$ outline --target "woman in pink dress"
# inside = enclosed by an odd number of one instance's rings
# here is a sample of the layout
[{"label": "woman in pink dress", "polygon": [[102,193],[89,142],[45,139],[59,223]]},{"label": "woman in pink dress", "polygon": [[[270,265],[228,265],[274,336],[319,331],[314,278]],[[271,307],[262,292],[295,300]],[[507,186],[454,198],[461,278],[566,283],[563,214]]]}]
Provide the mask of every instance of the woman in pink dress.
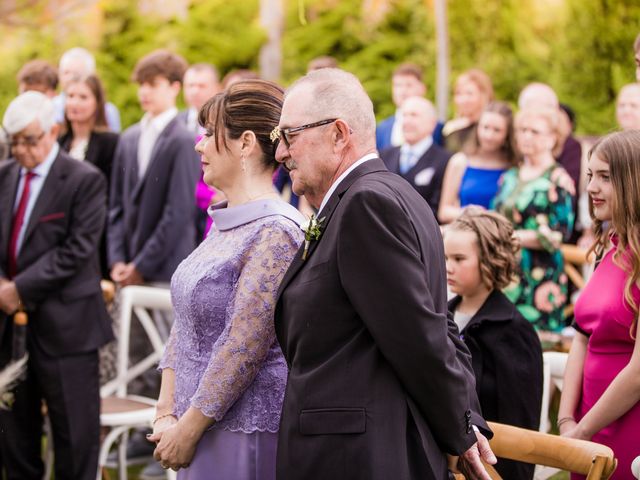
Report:
[{"label": "woman in pink dress", "polygon": [[[577,332],[572,345],[565,373],[563,390],[558,417],[558,426],[563,436],[593,441],[610,446],[618,460],[618,467],[611,479],[634,479],[630,467],[632,460],[640,454],[640,344],[637,340],[638,306],[640,302],[640,161],[640,131],[628,131],[611,134],[595,145],[590,153],[587,173],[590,210],[596,229],[596,242],[591,249],[601,260],[575,306],[575,327]],[[584,478],[576,475],[571,478]]]}]

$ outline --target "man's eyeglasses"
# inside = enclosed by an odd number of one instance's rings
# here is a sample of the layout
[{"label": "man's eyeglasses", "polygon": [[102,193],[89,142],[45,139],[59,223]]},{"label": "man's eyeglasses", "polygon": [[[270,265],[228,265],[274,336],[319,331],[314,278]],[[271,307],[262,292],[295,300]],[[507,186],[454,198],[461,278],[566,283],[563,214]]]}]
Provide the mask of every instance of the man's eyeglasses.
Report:
[{"label": "man's eyeglasses", "polygon": [[33,135],[21,137],[16,138],[16,137],[9,136],[9,145],[12,149],[22,145],[29,147],[33,147],[37,145],[44,136],[45,132],[40,133],[42,134],[37,135]]},{"label": "man's eyeglasses", "polygon": [[277,144],[277,141],[282,140],[288,148],[290,148],[291,140],[290,135],[304,130],[332,123],[339,119],[334,118],[332,119],[328,119],[297,127],[293,127],[281,129],[280,127],[276,126],[270,134],[270,138],[273,144]]}]

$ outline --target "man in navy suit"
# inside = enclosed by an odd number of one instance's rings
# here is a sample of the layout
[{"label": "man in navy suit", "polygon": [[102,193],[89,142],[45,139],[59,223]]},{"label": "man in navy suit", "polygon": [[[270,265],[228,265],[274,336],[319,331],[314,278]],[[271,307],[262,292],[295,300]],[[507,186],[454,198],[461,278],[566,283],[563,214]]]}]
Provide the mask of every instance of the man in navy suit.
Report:
[{"label": "man in navy suit", "polygon": [[[400,109],[405,100],[410,97],[417,96],[425,96],[427,88],[423,80],[422,70],[416,65],[409,63],[403,63],[394,70],[392,78],[392,99],[397,109],[395,114],[383,120],[377,125],[376,132],[376,146],[379,153],[388,148],[401,145],[404,139],[402,129],[402,117]],[[434,141],[438,144],[442,144],[441,132],[443,124],[437,121],[434,133]]]},{"label": "man in navy suit", "polygon": [[0,359],[3,364],[18,352],[12,351],[12,340],[24,334],[24,330],[14,325],[16,311],[23,310],[27,313],[26,347],[29,357],[26,377],[14,390],[15,400],[10,409],[0,411],[0,449],[8,480],[40,480],[44,474],[42,460],[42,398],[46,400],[48,413],[52,426],[56,479],[95,479],[98,463],[100,414],[98,348],[114,338],[101,292],[98,247],[106,217],[106,180],[100,171],[91,164],[74,160],[58,147],[53,103],[42,93],[31,91],[18,96],[5,111],[3,123],[9,135],[12,159],[0,164]]},{"label": "man in navy suit", "polygon": [[445,170],[451,154],[433,140],[433,133],[437,122],[435,109],[429,101],[422,97],[410,97],[402,104],[403,126],[404,141],[402,146],[390,148],[382,152],[381,157],[390,171],[399,174],[413,186],[427,202],[435,215],[437,214]]},{"label": "man in navy suit", "polygon": [[198,157],[194,149],[194,136],[177,117],[176,101],[186,66],[185,60],[170,51],[158,50],[141,59],[136,66],[134,76],[139,85],[138,96],[145,114],[140,122],[127,129],[122,135],[115,154],[112,174],[108,234],[108,254],[112,279],[122,286],[147,283],[168,283],[178,264],[196,247],[195,217],[195,188],[200,172]]}]

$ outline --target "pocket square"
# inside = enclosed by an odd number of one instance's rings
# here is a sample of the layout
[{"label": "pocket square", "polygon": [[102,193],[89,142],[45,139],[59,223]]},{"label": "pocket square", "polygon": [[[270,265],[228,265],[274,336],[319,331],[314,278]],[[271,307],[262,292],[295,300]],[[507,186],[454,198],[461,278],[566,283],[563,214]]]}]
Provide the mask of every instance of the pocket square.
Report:
[{"label": "pocket square", "polygon": [[41,217],[39,220],[40,223],[46,222],[54,220],[64,218],[66,213],[62,212],[57,212],[55,213],[49,214]]},{"label": "pocket square", "polygon": [[428,185],[431,181],[435,171],[434,169],[430,167],[422,170],[416,174],[414,178],[414,182],[416,186],[423,186]]}]

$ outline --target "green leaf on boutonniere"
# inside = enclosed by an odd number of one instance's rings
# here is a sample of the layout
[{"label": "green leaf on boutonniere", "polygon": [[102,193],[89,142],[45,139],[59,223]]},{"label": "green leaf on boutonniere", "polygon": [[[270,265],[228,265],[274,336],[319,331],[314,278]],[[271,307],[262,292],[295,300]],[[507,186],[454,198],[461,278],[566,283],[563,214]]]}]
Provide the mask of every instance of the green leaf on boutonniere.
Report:
[{"label": "green leaf on boutonniere", "polygon": [[306,222],[301,225],[301,228],[305,234],[305,239],[304,248],[302,256],[302,261],[306,260],[308,253],[309,247],[311,242],[319,240],[322,233],[322,224],[326,217],[318,219],[315,214],[312,214]]}]

